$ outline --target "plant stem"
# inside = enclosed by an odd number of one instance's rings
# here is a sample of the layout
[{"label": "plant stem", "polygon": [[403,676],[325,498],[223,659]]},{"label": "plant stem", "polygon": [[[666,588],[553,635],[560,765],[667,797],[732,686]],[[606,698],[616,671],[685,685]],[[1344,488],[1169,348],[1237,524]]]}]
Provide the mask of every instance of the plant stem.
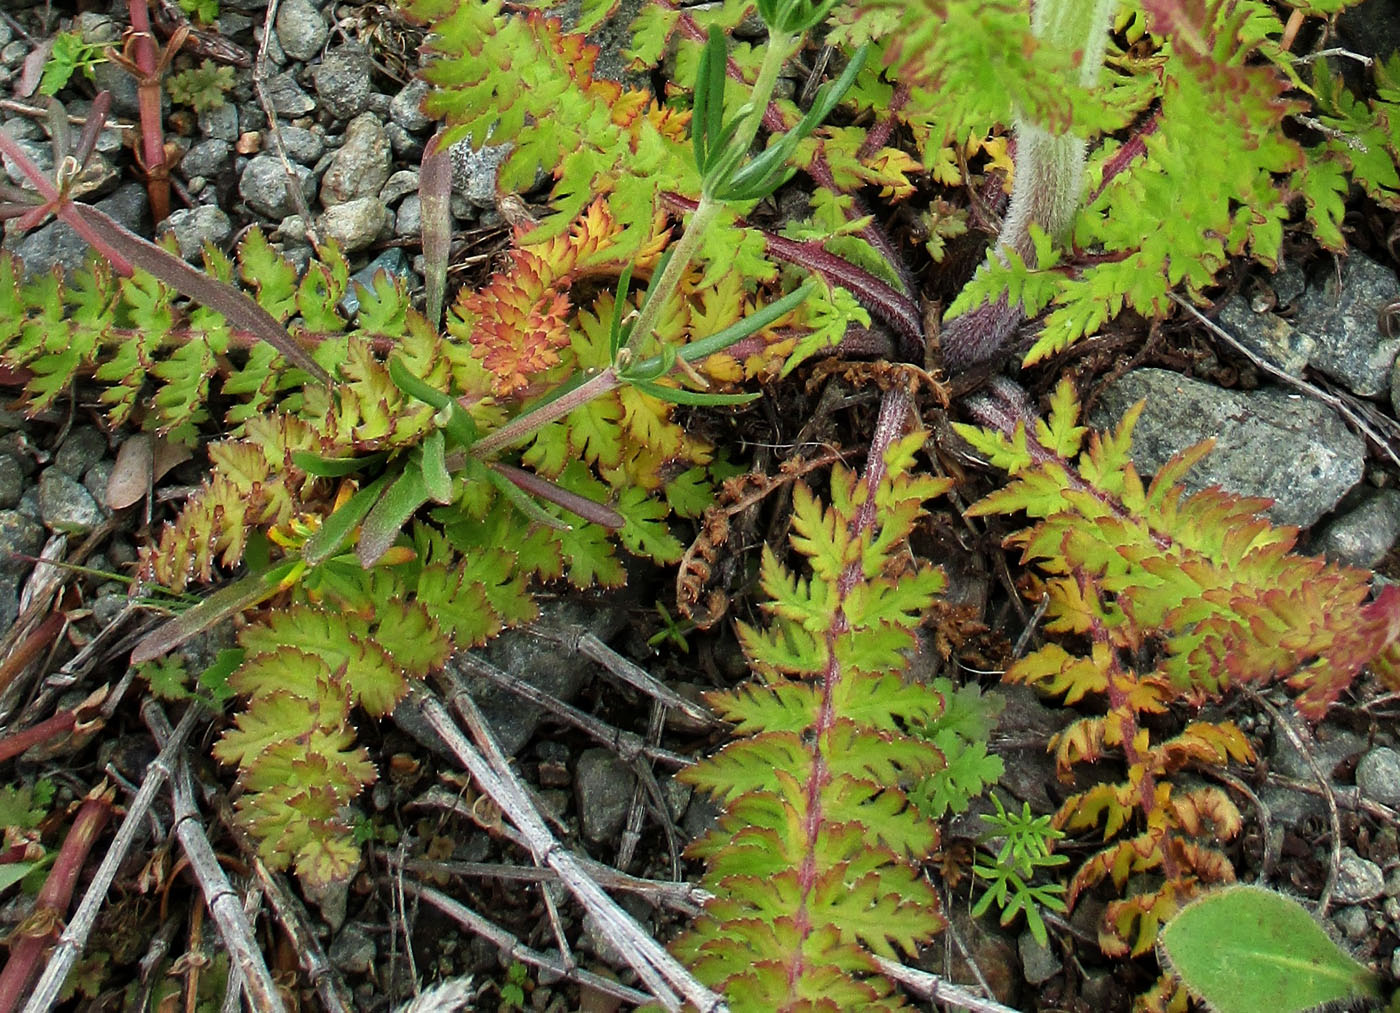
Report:
[{"label": "plant stem", "polygon": [[697,250],[704,235],[723,206],[703,193],[661,275],[649,290],[625,347],[625,353],[632,362],[640,355],[643,342],[651,336],[661,311],[677,288]]},{"label": "plant stem", "polygon": [[753,86],[750,99],[742,111],[746,117],[731,143],[742,151],[746,151],[753,143],[776,86],[781,69],[800,43],[801,35],[774,34],[770,28],[770,37],[759,72]]},{"label": "plant stem", "polygon": [[[698,250],[701,241],[724,204],[709,194],[709,180],[702,183],[701,196],[661,276],[650,289],[626,344],[626,354],[633,361],[640,355],[643,343],[651,336],[661,312],[675,291]],[[744,120],[729,145],[734,150],[745,152],[751,146],[758,133],[782,68],[801,40],[801,35],[771,34],[749,100],[741,111]]]}]

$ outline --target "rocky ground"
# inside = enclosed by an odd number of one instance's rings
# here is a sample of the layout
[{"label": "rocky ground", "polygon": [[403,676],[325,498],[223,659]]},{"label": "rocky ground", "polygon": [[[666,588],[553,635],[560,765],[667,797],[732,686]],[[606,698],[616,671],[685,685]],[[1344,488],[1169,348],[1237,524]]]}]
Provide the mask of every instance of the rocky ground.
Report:
[{"label": "rocky ground", "polygon": [[[1273,519],[1308,529],[1310,550],[1399,577],[1400,463],[1400,288],[1385,237],[1395,218],[1358,208],[1358,250],[1342,263],[1303,250],[1276,275],[1241,274],[1212,315],[1224,334],[1186,318],[1167,335],[1094,377],[1092,422],[1107,427],[1135,400],[1148,399],[1134,449],[1139,469],[1150,473],[1177,450],[1213,435],[1218,445],[1192,481],[1274,499]],[[69,113],[81,117],[97,87],[113,91],[115,124],[99,139],[94,203],[142,235],[170,231],[190,259],[206,240],[228,250],[256,222],[294,263],[310,257],[307,229],[338,241],[362,279],[383,268],[420,287],[418,160],[435,126],[418,109],[424,86],[411,80],[418,37],[382,4],[283,0],[266,39],[263,0],[222,0],[217,34],[247,54],[223,105],[200,113],[174,105],[166,121],[176,160],[177,208],[156,231],[120,128],[138,117],[134,79],[108,62],[61,92]],[[1261,804],[1239,849],[1244,868],[1274,859],[1273,881],[1311,898],[1334,876],[1330,921],[1355,952],[1400,978],[1399,699],[1380,695],[1372,690],[1341,702],[1301,752],[1268,711],[1244,702],[1231,715],[1250,734],[1262,761],[1248,776]],[[131,621],[122,574],[170,507],[110,509],[107,487],[129,433],[107,433],[84,394],[37,418],[0,410],[0,631],[10,628],[36,584],[34,558],[61,559],[87,567],[62,578],[69,625],[46,673],[111,624]],[[308,899],[309,925],[363,1010],[387,1009],[412,995],[414,983],[473,975],[471,1009],[494,1009],[518,985],[533,1009],[607,1009],[613,1001],[532,968],[522,976],[499,946],[397,896],[379,877],[395,847],[384,839],[368,872],[337,895]],[[633,766],[576,729],[498,689],[478,684],[479,699],[546,810],[587,853],[639,876],[676,878],[668,841],[689,841],[713,819],[714,808],[656,768],[674,827],[663,833],[643,810]],[[555,945],[539,890],[516,881],[522,856],[457,809],[455,790],[409,733],[386,726],[372,747],[392,774],[375,785],[370,806],[398,829],[399,854],[542,951]],[[984,981],[1001,1000],[1022,1009],[1120,1010],[1145,979],[1098,956],[1092,902],[1053,924],[1049,948],[969,916],[968,881],[947,896],[952,929],[929,966],[960,981]],[[553,628],[589,632],[684,693],[735,682],[745,670],[733,639],[723,632],[649,646],[662,627],[652,601],[667,594],[661,574],[638,573],[631,592],[604,600],[547,599],[543,611]],[[52,165],[44,119],[24,85],[26,58],[59,28],[74,27],[87,42],[115,42],[126,25],[125,4],[10,4],[0,11],[0,125],[43,167]],[[647,735],[647,703],[588,657],[567,655],[556,641],[526,633],[507,635],[484,652],[503,670],[615,727]],[[95,994],[72,1008],[114,1010],[151,937],[188,932],[196,895],[182,882],[171,884],[160,911],[135,861],[124,872],[93,947],[119,974],[85,964]],[[456,280],[479,279],[506,237],[491,181],[499,150],[462,147],[455,158]],[[1066,717],[1013,688],[995,741],[1009,771],[1002,787],[1042,812],[1055,808],[1045,742]],[[138,719],[118,716],[99,743],[65,759],[27,757],[0,769],[0,784],[41,770],[59,781],[59,804],[79,796],[105,768],[138,783],[153,750]],[[30,272],[80,265],[87,249],[63,224],[4,239]],[[51,692],[30,685],[0,698],[0,732],[37,719],[36,702],[81,697],[93,686],[50,683]],[[561,918],[583,964],[632,980],[589,922],[565,908]],[[683,755],[715,744],[708,731],[675,717],[658,742]],[[174,501],[204,473],[194,459],[178,465],[161,481],[162,499]],[[664,937],[679,916],[629,896],[624,905]],[[0,894],[0,929],[19,923],[33,897],[13,887]],[[252,88],[257,59],[278,121],[270,125]],[[268,938],[276,970],[296,981],[298,959]],[[300,201],[288,195],[282,152],[300,183]],[[950,840],[976,833],[967,820],[950,828]]]}]

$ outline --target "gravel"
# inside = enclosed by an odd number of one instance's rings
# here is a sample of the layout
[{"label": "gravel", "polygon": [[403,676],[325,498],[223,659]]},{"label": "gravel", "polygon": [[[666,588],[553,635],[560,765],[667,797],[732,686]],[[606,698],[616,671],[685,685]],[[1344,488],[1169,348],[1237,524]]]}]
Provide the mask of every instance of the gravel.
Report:
[{"label": "gravel", "polygon": [[323,207],[329,209],[357,198],[376,196],[389,178],[392,158],[392,150],[382,123],[374,113],[366,112],[355,117],[346,128],[343,144],[332,156],[321,181],[320,198]]},{"label": "gravel", "polygon": [[[272,154],[261,154],[249,160],[240,177],[239,184],[239,194],[252,210],[271,219],[280,220],[296,210],[287,192],[286,182],[287,176],[282,162]],[[315,193],[313,176],[310,169],[293,163],[292,168],[298,178],[306,201],[310,203]]]},{"label": "gravel", "polygon": [[359,46],[347,45],[331,50],[312,73],[315,88],[321,108],[336,119],[347,120],[365,111],[368,106],[371,83],[371,65],[368,55]]},{"label": "gravel", "polygon": [[1358,764],[1355,775],[1356,784],[1362,797],[1370,801],[1382,804],[1400,810],[1400,751],[1389,747],[1380,746],[1369,750]]},{"label": "gravel", "polygon": [[309,0],[284,0],[278,10],[275,25],[277,38],[285,55],[295,60],[307,61],[317,56],[329,36],[329,28],[320,10]]}]

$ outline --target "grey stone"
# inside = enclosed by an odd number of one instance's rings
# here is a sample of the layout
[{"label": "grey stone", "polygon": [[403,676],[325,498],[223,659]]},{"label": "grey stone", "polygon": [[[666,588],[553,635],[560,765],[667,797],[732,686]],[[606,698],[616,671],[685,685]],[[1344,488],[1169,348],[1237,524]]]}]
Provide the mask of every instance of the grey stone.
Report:
[{"label": "grey stone", "polygon": [[420,235],[422,226],[421,211],[421,199],[415,194],[404,198],[396,214],[394,230],[396,235],[400,237],[408,237]]},{"label": "grey stone", "polygon": [[110,509],[106,505],[106,492],[110,478],[115,466],[114,458],[104,458],[95,463],[87,470],[82,479],[82,485],[103,510],[105,517],[110,513]]},{"label": "grey stone", "polygon": [[371,91],[368,97],[366,106],[366,110],[373,113],[382,120],[387,120],[390,115],[390,107],[392,100],[390,96],[380,92]]},{"label": "grey stone", "polygon": [[1028,929],[1017,940],[1023,975],[1030,985],[1039,985],[1047,981],[1063,969],[1063,963],[1049,946],[1039,943]]},{"label": "grey stone", "polygon": [[470,135],[449,149],[452,165],[453,191],[466,198],[473,206],[480,208],[494,208],[496,199],[496,183],[499,167],[513,148],[513,144],[489,145],[473,148]]},{"label": "grey stone", "polygon": [[13,38],[13,31],[8,22],[0,21],[0,48],[2,48],[10,43]]},{"label": "grey stone", "polygon": [[1098,428],[1111,428],[1136,401],[1147,400],[1134,434],[1132,458],[1140,474],[1153,474],[1175,453],[1213,436],[1215,449],[1184,479],[1190,493],[1217,484],[1235,494],[1267,497],[1275,501],[1268,513],[1275,523],[1309,527],[1334,506],[1363,476],[1365,445],[1332,410],[1314,400],[1283,390],[1268,388],[1250,392],[1224,390],[1162,369],[1137,369],[1107,385],[1090,419]]},{"label": "grey stone", "polygon": [[19,502],[15,508],[18,513],[42,525],[42,513],[39,506],[38,487],[36,483],[27,487],[22,494]]},{"label": "grey stone", "polygon": [[392,277],[411,279],[411,271],[408,260],[400,248],[396,247],[384,251],[363,268],[352,275],[349,290],[342,299],[340,305],[348,315],[352,316],[358,311],[360,304],[360,285],[369,290],[373,287],[375,278],[381,271]]},{"label": "grey stone", "polygon": [[424,144],[422,140],[397,123],[391,122],[386,125],[386,133],[397,156],[406,161],[416,163],[420,161],[424,150]]},{"label": "grey stone", "polygon": [[404,197],[417,192],[419,185],[419,174],[416,170],[404,169],[393,173],[381,188],[379,196],[382,202],[387,206],[392,205]]},{"label": "grey stone", "polygon": [[1355,776],[1357,786],[1363,798],[1394,808],[1400,808],[1400,751],[1384,746],[1370,749],[1358,764]]},{"label": "grey stone", "polygon": [[590,843],[598,844],[614,839],[621,830],[632,800],[636,777],[627,764],[610,751],[602,748],[584,750],[579,758],[575,769],[574,784],[582,835]]},{"label": "grey stone", "polygon": [[1385,883],[1383,872],[1378,865],[1359,856],[1353,849],[1344,847],[1342,851],[1335,893],[1336,902],[1343,904],[1361,904],[1383,895]]},{"label": "grey stone", "polygon": [[373,966],[377,953],[377,947],[373,938],[360,926],[355,923],[349,923],[341,930],[329,947],[328,956],[332,964],[346,974],[358,975],[367,973]]},{"label": "grey stone", "polygon": [[393,215],[375,196],[359,197],[326,209],[318,218],[319,228],[323,238],[335,240],[346,253],[362,250],[370,246],[392,229]]},{"label": "grey stone", "polygon": [[347,120],[365,111],[369,101],[371,65],[367,53],[357,45],[347,45],[331,50],[312,73],[318,97],[323,108],[336,119]]},{"label": "grey stone", "polygon": [[393,121],[406,130],[414,132],[426,130],[433,122],[421,109],[421,104],[428,91],[428,83],[420,78],[415,78],[390,101],[389,114]]},{"label": "grey stone", "polygon": [[32,565],[27,559],[19,557],[37,556],[44,546],[45,533],[41,524],[14,510],[0,510],[0,583],[16,585],[18,580],[29,571]]},{"label": "grey stone", "polygon": [[[571,702],[596,670],[593,665],[563,651],[555,641],[533,635],[502,635],[476,653],[515,679],[525,682],[561,701]],[[540,708],[522,702],[518,697],[484,677],[467,673],[464,681],[473,698],[491,725],[505,755],[514,755],[529,741],[544,714]],[[600,602],[558,601],[541,602],[541,625],[567,629],[580,627],[607,641],[622,628],[623,612]]]},{"label": "grey stone", "polygon": [[[50,270],[54,265],[61,265],[65,272],[75,271],[82,267],[90,249],[87,243],[64,222],[53,221],[21,238],[13,248],[24,268],[27,277]],[[124,185],[111,195],[97,202],[96,206],[128,229],[139,232],[147,204],[146,188],[139,183],[131,182]]]},{"label": "grey stone", "polygon": [[225,103],[219,107],[201,112],[198,117],[198,124],[202,133],[209,137],[224,141],[231,145],[238,139],[238,111],[232,103]]},{"label": "grey stone", "polygon": [[315,131],[295,126],[281,126],[279,129],[285,150],[289,158],[304,165],[312,166],[321,158],[325,148],[324,137]]},{"label": "grey stone", "polygon": [[92,496],[77,480],[54,467],[50,467],[41,474],[38,487],[39,505],[44,524],[54,533],[84,535],[90,532],[104,520],[104,513]]},{"label": "grey stone", "polygon": [[1292,376],[1301,377],[1316,351],[1316,342],[1304,332],[1297,329],[1290,322],[1270,311],[1258,312],[1252,309],[1242,296],[1236,295],[1226,300],[1218,315],[1219,323],[1247,348],[1268,362]]},{"label": "grey stone", "polygon": [[160,234],[174,233],[181,257],[188,261],[199,261],[206,240],[219,248],[232,235],[232,224],[227,214],[217,207],[209,205],[173,210],[160,227]]},{"label": "grey stone", "polygon": [[9,454],[0,454],[0,508],[7,509],[11,508],[17,504],[23,490],[24,473],[19,461]]},{"label": "grey stone", "polygon": [[333,932],[339,932],[345,921],[348,906],[349,880],[332,880],[322,885],[306,882],[299,883],[306,900],[316,906],[322,918]]},{"label": "grey stone", "polygon": [[266,82],[265,86],[269,100],[275,112],[280,116],[292,118],[304,115],[316,108],[316,100],[306,93],[290,72],[284,72],[274,76]]},{"label": "grey stone", "polygon": [[[295,210],[286,188],[286,173],[282,161],[270,154],[261,154],[249,160],[240,177],[239,194],[251,209],[269,218],[280,220]],[[314,195],[314,181],[311,171],[304,166],[293,164],[292,168],[298,179],[305,199],[309,203]]]},{"label": "grey stone", "polygon": [[706,792],[698,791],[693,793],[680,824],[685,837],[689,841],[696,840],[715,828],[723,811],[719,804]]},{"label": "grey stone", "polygon": [[1371,932],[1368,914],[1365,908],[1352,904],[1339,908],[1332,916],[1332,921],[1344,938],[1355,941],[1364,938]]},{"label": "grey stone", "polygon": [[100,594],[93,602],[92,611],[94,620],[100,625],[105,627],[113,621],[122,613],[130,602],[126,594]]},{"label": "grey stone", "polygon": [[1400,299],[1400,284],[1391,270],[1356,251],[1344,262],[1339,283],[1335,273],[1328,271],[1323,284],[1311,286],[1298,301],[1293,326],[1313,338],[1317,346],[1310,358],[1311,365],[1335,379],[1359,396],[1372,397],[1387,391],[1390,372],[1400,348],[1400,336],[1388,337],[1380,330],[1379,313],[1385,305]]},{"label": "grey stone", "polygon": [[207,138],[191,146],[180,162],[179,169],[187,179],[197,177],[213,178],[229,166],[232,149],[230,143],[220,138]]},{"label": "grey stone", "polygon": [[329,29],[322,14],[310,0],[284,0],[278,10],[276,21],[276,33],[284,52],[293,59],[307,61],[318,55],[328,36]]},{"label": "grey stone", "polygon": [[320,198],[323,207],[328,208],[361,197],[378,197],[379,192],[389,178],[392,155],[391,147],[381,121],[372,113],[366,112],[355,117],[348,125],[342,147],[334,153],[321,181]]},{"label": "grey stone", "polygon": [[[140,115],[139,86],[135,78],[123,69],[108,61],[104,61],[94,66],[92,86],[99,91],[106,90],[111,93],[111,111],[114,116],[136,118]],[[162,116],[168,115],[170,101],[168,95],[162,90]]]},{"label": "grey stone", "polygon": [[[15,144],[42,173],[47,178],[52,175],[53,165],[52,147],[48,141],[40,139],[15,139]],[[3,162],[6,175],[11,183],[23,187],[33,187],[19,163],[8,154],[2,154],[0,158]],[[2,129],[13,138],[13,125],[22,121],[10,120],[5,123]]]},{"label": "grey stone", "polygon": [[0,48],[0,62],[11,68],[16,67],[23,61],[30,51],[30,46],[28,42],[21,40],[13,40]]},{"label": "grey stone", "polygon": [[1368,569],[1375,567],[1400,537],[1400,491],[1388,489],[1368,492],[1360,504],[1327,524],[1314,540],[1311,551],[1324,554],[1331,560],[1347,565]]},{"label": "grey stone", "polygon": [[[1059,732],[1075,719],[1075,715],[1064,708],[1047,706],[1040,694],[1028,686],[1003,684],[986,695],[1000,698],[1005,702],[997,722],[998,735],[1007,736],[1026,745],[998,746],[997,752],[1004,757],[1005,767],[1000,784],[1017,799],[1028,801],[1037,812],[1054,811],[1059,801],[1047,790],[1057,782],[1054,757],[1039,744]],[[974,834],[985,828],[979,821],[973,821]]]},{"label": "grey stone", "polygon": [[[1323,816],[1326,811],[1324,801],[1316,795],[1266,784],[1260,791],[1261,798],[1269,808],[1277,826],[1295,825],[1308,816]],[[1366,740],[1355,733],[1323,723],[1314,730],[1314,759],[1324,776],[1330,777],[1338,765],[1348,758],[1364,751],[1367,746]],[[1285,777],[1311,784],[1317,783],[1311,767],[1283,730],[1274,728],[1269,756],[1269,769]]]},{"label": "grey stone", "polygon": [[93,427],[87,426],[78,426],[71,430],[54,456],[53,465],[63,472],[74,478],[79,478],[108,452],[108,442],[105,436]]}]

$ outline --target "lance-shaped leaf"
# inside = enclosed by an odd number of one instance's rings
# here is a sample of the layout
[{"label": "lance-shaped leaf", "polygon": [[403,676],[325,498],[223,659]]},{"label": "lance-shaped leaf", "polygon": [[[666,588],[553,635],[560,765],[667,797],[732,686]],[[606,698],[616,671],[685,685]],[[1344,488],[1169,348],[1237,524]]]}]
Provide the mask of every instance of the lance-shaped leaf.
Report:
[{"label": "lance-shaped leaf", "polygon": [[103,236],[106,249],[112,250],[131,264],[146,271],[196,302],[223,315],[232,327],[245,330],[275,347],[289,362],[307,372],[314,379],[333,388],[335,381],[292,337],[282,325],[252,299],[240,290],[210,277],[171,253],[134,234],[97,208],[82,203],[69,203],[59,208],[59,215],[66,221],[79,220]]},{"label": "lance-shaped leaf", "polygon": [[357,555],[362,565],[368,568],[379,561],[393,544],[403,527],[417,510],[430,499],[420,468],[407,467],[374,505],[365,519],[357,549]]},{"label": "lance-shaped leaf", "polygon": [[[625,519],[613,509],[563,488],[539,476],[512,466],[493,462],[489,467],[491,473],[502,478],[518,489],[560,506],[587,521],[611,529],[623,527]],[[558,528],[560,521],[547,514],[540,516],[536,507],[536,511],[524,511],[533,518]],[[513,503],[521,505],[516,496],[508,492]]]},{"label": "lance-shaped leaf", "polygon": [[451,239],[450,201],[452,178],[451,154],[441,145],[444,135],[439,131],[426,146],[420,167],[419,188],[421,209],[425,288],[425,310],[429,323],[436,328],[441,323]]},{"label": "lance-shaped leaf", "polygon": [[177,617],[163,624],[139,641],[131,655],[131,664],[138,665],[158,658],[220,622],[256,605],[277,591],[280,583],[301,561],[292,559],[247,575],[216,591]]}]

